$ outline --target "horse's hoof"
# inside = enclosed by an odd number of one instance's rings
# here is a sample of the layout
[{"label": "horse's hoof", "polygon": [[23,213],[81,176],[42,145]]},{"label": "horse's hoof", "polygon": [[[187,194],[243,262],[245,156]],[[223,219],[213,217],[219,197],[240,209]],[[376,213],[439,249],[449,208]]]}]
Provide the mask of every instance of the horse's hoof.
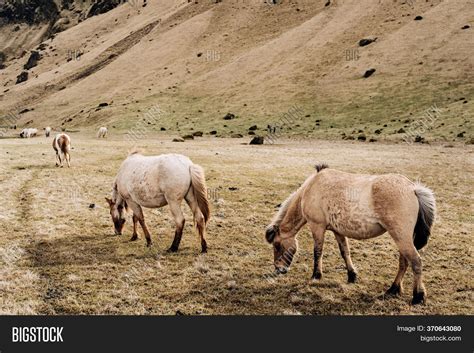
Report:
[{"label": "horse's hoof", "polygon": [[178,251],[178,247],[172,246],[166,251],[171,252],[176,252]]},{"label": "horse's hoof", "polygon": [[130,239],[131,243],[132,241],[136,241],[138,238],[138,236],[137,235],[133,235]]},{"label": "horse's hoof", "polygon": [[390,297],[392,297],[401,295],[401,289],[400,285],[394,284],[392,284],[390,288],[386,291],[385,296]]},{"label": "horse's hoof", "polygon": [[201,250],[201,253],[207,253],[207,248],[205,248]]},{"label": "horse's hoof", "polygon": [[322,278],[322,273],[320,272],[316,272],[315,274],[314,272],[311,278],[313,280],[321,280]]},{"label": "horse's hoof", "polygon": [[413,305],[424,304],[425,302],[425,293],[423,292],[415,292],[414,291],[413,296],[411,303]]},{"label": "horse's hoof", "polygon": [[357,273],[353,271],[349,271],[351,272],[348,272],[348,283],[356,283],[357,279]]}]

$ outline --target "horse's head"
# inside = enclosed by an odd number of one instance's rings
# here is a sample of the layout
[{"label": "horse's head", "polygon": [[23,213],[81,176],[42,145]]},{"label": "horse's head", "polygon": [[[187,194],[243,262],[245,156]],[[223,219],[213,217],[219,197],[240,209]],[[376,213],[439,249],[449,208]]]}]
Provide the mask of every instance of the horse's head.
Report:
[{"label": "horse's head", "polygon": [[124,207],[122,202],[118,203],[115,201],[111,199],[107,198],[105,198],[109,205],[110,209],[110,214],[112,218],[112,220],[114,224],[115,234],[117,235],[121,235],[123,227],[126,221],[124,214]]},{"label": "horse's head", "polygon": [[285,274],[290,266],[297,249],[297,243],[295,237],[288,234],[287,233],[286,237],[284,231],[282,235],[282,233],[278,225],[270,225],[266,231],[266,238],[269,243],[273,244],[274,256],[274,264],[276,272],[280,274]]}]

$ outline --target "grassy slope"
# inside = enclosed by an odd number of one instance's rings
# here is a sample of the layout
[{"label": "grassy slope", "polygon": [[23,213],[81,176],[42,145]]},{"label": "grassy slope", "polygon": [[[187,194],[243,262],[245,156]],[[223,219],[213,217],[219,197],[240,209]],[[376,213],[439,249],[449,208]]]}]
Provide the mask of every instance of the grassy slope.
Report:
[{"label": "grassy slope", "polygon": [[[34,120],[29,124],[40,127],[48,125],[87,129],[106,124],[123,132],[134,126],[152,106],[159,105],[165,112],[156,124],[146,126],[154,131],[164,127],[182,134],[197,130],[217,130],[219,135],[226,136],[236,132],[246,134],[249,126],[256,124],[260,129],[268,124],[277,124],[283,114],[296,104],[304,113],[303,117],[282,130],[284,134],[328,138],[341,138],[342,133],[356,137],[361,129],[368,138],[400,140],[404,135],[393,133],[401,128],[407,129],[435,104],[443,113],[423,136],[429,140],[466,141],[473,137],[472,118],[474,89],[472,73],[472,29],[460,30],[473,19],[467,1],[444,1],[414,2],[414,9],[402,1],[337,1],[325,8],[324,1],[286,1],[277,6],[259,5],[252,1],[227,1],[217,4],[203,2],[188,4],[169,0],[151,3],[139,12],[127,5],[88,20],[58,35],[49,45],[39,66],[33,69],[33,77],[26,84],[12,85],[24,60],[13,61],[0,75],[7,91],[0,95],[0,109],[5,112],[31,108],[35,110],[20,116],[19,125]],[[105,50],[115,55],[99,70],[78,81],[74,76],[88,65],[93,65]],[[160,19],[160,23],[136,42],[133,33]],[[66,62],[67,51],[77,49],[85,52],[80,61]],[[358,40],[370,36],[378,37],[377,42],[362,48],[357,47]],[[346,60],[346,50],[358,50],[359,60]],[[370,67],[378,69],[372,77],[363,80],[362,75]],[[221,119],[229,111],[240,117],[230,122]],[[97,105],[104,101],[112,104],[104,109],[96,110]],[[423,15],[423,21],[413,21],[414,15]],[[455,137],[462,131],[467,131],[462,138]],[[382,134],[375,136],[374,131],[381,128]],[[113,46],[120,41],[122,45],[118,49]]]}]

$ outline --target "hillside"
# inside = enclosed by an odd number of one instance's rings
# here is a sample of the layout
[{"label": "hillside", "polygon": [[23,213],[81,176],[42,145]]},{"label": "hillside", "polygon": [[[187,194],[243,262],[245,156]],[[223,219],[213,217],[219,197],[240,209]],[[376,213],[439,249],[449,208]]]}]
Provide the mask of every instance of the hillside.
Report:
[{"label": "hillside", "polygon": [[[150,0],[143,4],[138,0],[104,9],[90,16],[91,2],[73,11],[64,9],[64,3],[77,3],[70,1],[57,2],[58,14],[51,22],[3,21],[0,31],[0,51],[6,53],[4,68],[0,70],[0,114],[15,114],[18,127],[25,126],[85,129],[105,125],[122,134],[142,120],[149,109],[159,106],[163,113],[145,125],[151,129],[183,134],[198,130],[208,133],[214,129],[217,136],[228,136],[234,133],[246,135],[250,126],[257,125],[256,133],[265,134],[266,125],[278,125],[284,134],[325,138],[357,138],[362,135],[368,140],[400,140],[409,135],[421,135],[428,141],[439,140],[467,142],[473,139],[472,116],[474,109],[473,56],[474,42],[472,32],[474,10],[467,0],[394,1],[390,0],[311,0],[283,0],[275,5],[253,0],[194,1]],[[41,55],[36,67],[24,70],[32,49]],[[280,123],[281,116],[296,106],[300,113],[285,124]],[[28,80],[17,84],[17,76],[28,71]],[[359,46],[359,40],[377,38],[367,46]],[[231,120],[222,120],[229,111],[238,117]],[[376,72],[364,79],[363,74],[372,67]],[[427,110],[434,110],[427,120]],[[426,128],[420,130],[420,120]]]}]

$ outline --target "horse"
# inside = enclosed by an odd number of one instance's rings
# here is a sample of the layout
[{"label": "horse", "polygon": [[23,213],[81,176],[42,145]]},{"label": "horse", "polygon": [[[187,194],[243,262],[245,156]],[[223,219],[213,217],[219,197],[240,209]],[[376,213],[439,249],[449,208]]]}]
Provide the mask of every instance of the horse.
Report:
[{"label": "horse", "polygon": [[356,283],[357,273],[351,260],[348,238],[364,240],[379,236],[388,232],[399,249],[399,268],[395,280],[385,294],[387,297],[400,295],[402,291],[402,280],[409,263],[415,276],[412,304],[424,303],[426,290],[422,282],[422,262],[418,251],[427,244],[436,212],[436,204],[433,192],[419,183],[414,183],[404,176],[397,174],[373,175],[353,174],[331,169],[326,164],[316,165],[316,172],[309,176],[296,192],[290,195],[282,205],[270,224],[266,229],[266,240],[273,245],[275,273],[287,273],[297,249],[296,234],[307,222],[314,238],[314,268],[312,279],[318,280],[322,279],[322,256],[325,230],[329,230],[333,232],[337,240],[341,255],[345,262],[349,283]]},{"label": "horse", "polygon": [[97,138],[105,138],[108,132],[108,129],[105,127],[100,127],[97,134]]},{"label": "horse", "polygon": [[45,137],[49,137],[52,130],[51,127],[47,126],[49,127],[47,127],[43,130],[45,130]]},{"label": "horse", "polygon": [[20,137],[23,138],[29,138],[33,137],[37,135],[38,131],[36,128],[24,128],[20,133]]},{"label": "horse", "polygon": [[70,167],[70,158],[71,140],[69,136],[67,134],[63,133],[59,133],[54,137],[52,145],[56,153],[56,166],[60,166],[61,167],[63,166],[63,162],[61,158],[61,154],[63,155],[63,159],[65,159],[67,163],[68,167]]},{"label": "horse", "polygon": [[192,211],[195,225],[200,237],[202,254],[207,252],[207,244],[204,236],[206,225],[210,217],[210,211],[204,172],[202,168],[185,156],[177,154],[165,154],[157,156],[145,156],[134,150],[125,160],[122,164],[115,179],[111,198],[106,198],[110,211],[116,235],[121,235],[125,221],[124,210],[131,209],[133,213],[133,232],[130,242],[138,239],[137,228],[138,221],[145,235],[147,247],[151,245],[151,236],[145,223],[142,207],[151,208],[159,208],[168,204],[176,226],[174,239],[168,251],[177,252],[181,239],[185,221],[180,205],[184,198]]}]

